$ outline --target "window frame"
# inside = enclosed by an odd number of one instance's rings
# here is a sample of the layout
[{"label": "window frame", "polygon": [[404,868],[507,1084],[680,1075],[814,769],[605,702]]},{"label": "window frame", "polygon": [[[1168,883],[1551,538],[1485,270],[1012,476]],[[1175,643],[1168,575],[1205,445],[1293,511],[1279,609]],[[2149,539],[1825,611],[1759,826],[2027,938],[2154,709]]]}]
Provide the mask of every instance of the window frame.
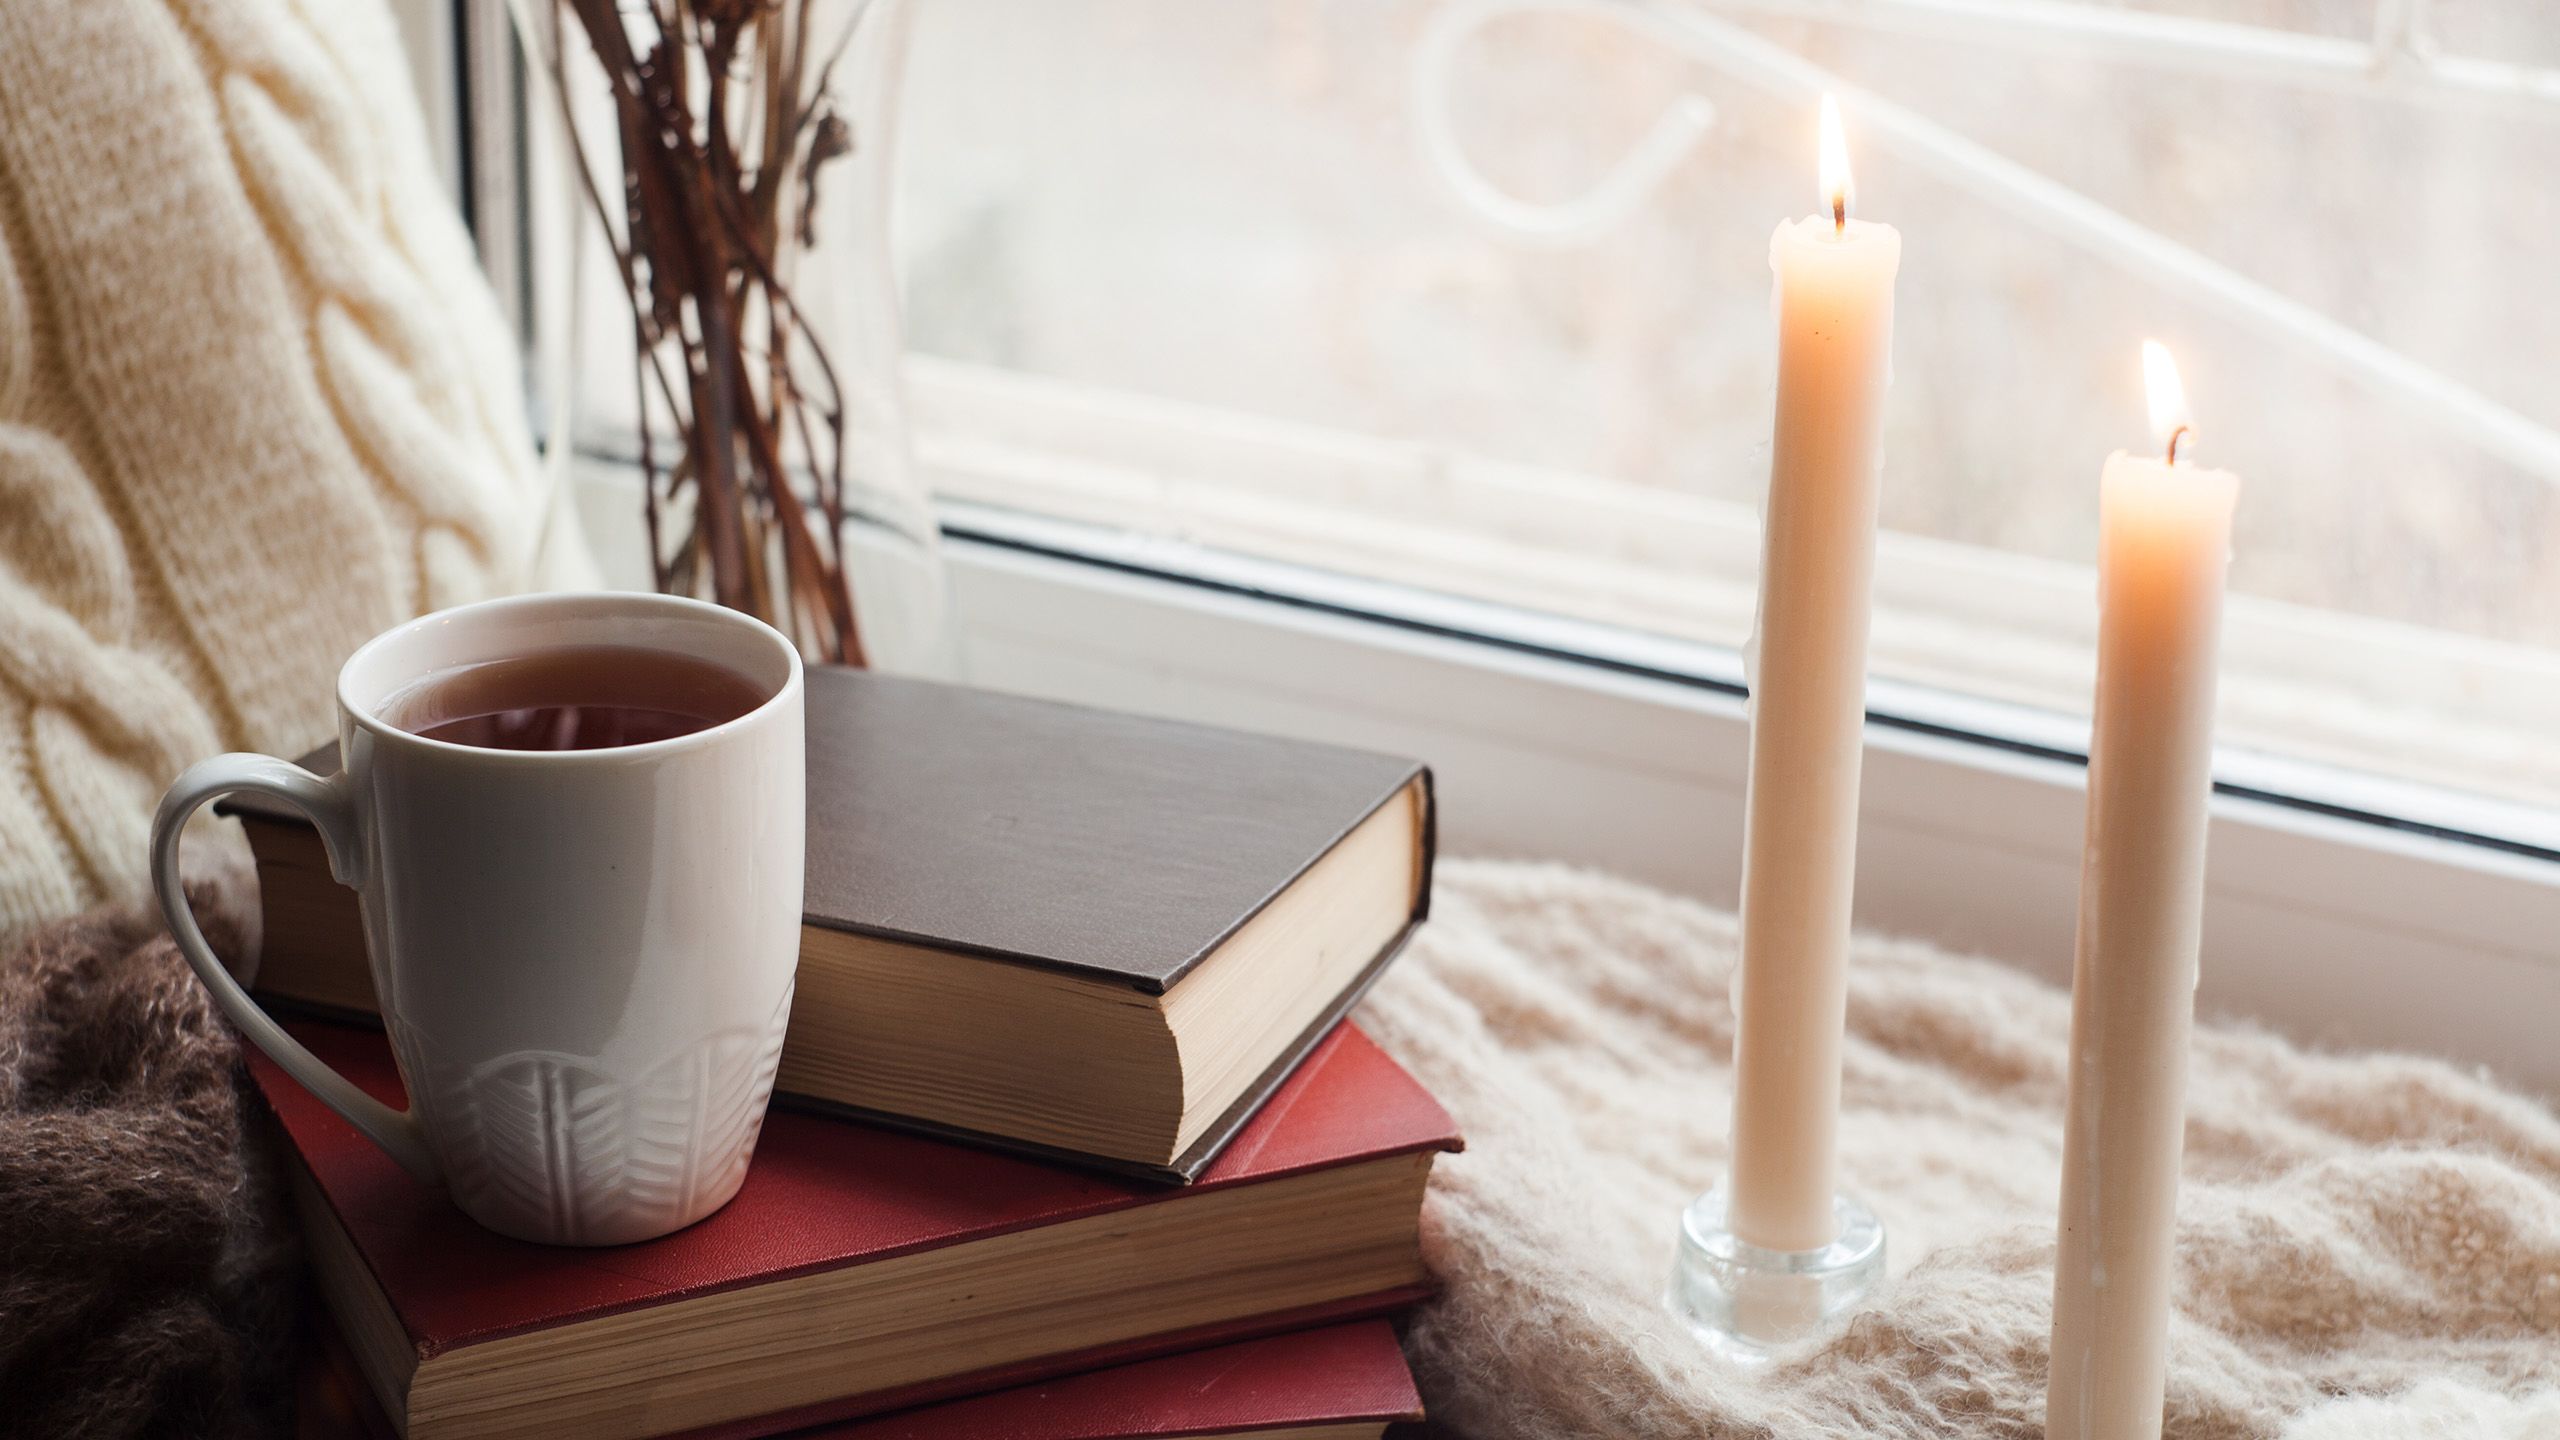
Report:
[{"label": "window frame", "polygon": [[[1756,607],[1760,523],[1752,509],[1483,459],[1451,449],[1217,409],[917,354],[904,367],[921,444],[942,495],[1114,529],[1139,528],[1187,537],[1203,555],[1224,551],[1295,563],[1302,573],[1392,575],[1370,612],[1390,620],[1452,625],[1467,636],[1745,691],[1740,655],[1700,629],[1740,636]],[[2386,743],[2405,746],[2415,712],[2432,747],[2476,745],[2491,759],[2539,742],[2530,733],[2560,681],[2560,655],[2237,595],[2223,616],[2223,742],[2214,768],[2225,792],[2560,861],[2560,810],[2481,793],[2486,762],[2440,768],[2448,778],[2393,777],[2320,756],[2364,757]],[[2094,569],[1889,531],[1879,535],[1868,713],[1876,723],[2084,763],[2097,616]],[[1559,553],[1518,535],[1562,522],[1597,535]],[[2465,696],[2463,715],[2405,705],[2407,693]],[[2290,750],[2253,749],[2248,738],[2282,732]]]}]

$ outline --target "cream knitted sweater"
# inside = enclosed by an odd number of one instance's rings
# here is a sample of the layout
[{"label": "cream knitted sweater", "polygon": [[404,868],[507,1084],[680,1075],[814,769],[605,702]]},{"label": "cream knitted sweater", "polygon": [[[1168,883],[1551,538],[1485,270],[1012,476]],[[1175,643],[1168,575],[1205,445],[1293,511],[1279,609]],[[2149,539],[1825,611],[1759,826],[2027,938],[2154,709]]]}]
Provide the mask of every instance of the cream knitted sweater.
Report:
[{"label": "cream knitted sweater", "polygon": [[[1367,1000],[1358,1018],[1450,1106],[1469,1145],[1434,1168],[1424,1252],[1446,1290],[1415,1318],[1407,1342],[1434,1418],[1475,1439],[1783,1437],[1787,1440],[2042,1440],[2069,997],[2015,969],[1918,945],[1861,937],[1852,959],[1842,1135],[1844,1178],[1886,1219],[1892,1279],[1844,1331],[1759,1374],[1714,1362],[1677,1330],[1661,1303],[1677,1210],[1721,1171],[1729,1123],[1733,917],[1624,882],[1547,867],[1455,861],[1442,865],[1432,921]],[[2438,1062],[2382,1055],[2317,1055],[2225,1024],[2196,1031],[2170,1350],[2167,1440],[2560,1440],[2560,1119],[2538,1104]],[[2305,984],[2318,984],[2321,956],[2302,955]]]},{"label": "cream knitted sweater", "polygon": [[[333,669],[356,644],[401,617],[528,584],[546,507],[518,396],[519,373],[507,332],[433,174],[396,34],[377,0],[9,0],[0,5],[0,940],[39,919],[142,893],[147,819],[161,789],[187,762],[232,747],[294,754],[329,734]],[[576,573],[575,543],[543,547]]]}]

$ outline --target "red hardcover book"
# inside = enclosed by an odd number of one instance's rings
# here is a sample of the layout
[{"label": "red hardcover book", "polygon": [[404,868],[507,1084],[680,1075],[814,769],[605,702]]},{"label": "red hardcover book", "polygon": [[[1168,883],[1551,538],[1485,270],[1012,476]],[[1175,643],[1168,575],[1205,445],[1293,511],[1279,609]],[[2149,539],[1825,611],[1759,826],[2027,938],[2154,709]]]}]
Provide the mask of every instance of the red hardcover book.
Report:
[{"label": "red hardcover book", "polygon": [[[799,1432],[793,1440],[1162,1440],[1189,1436],[1288,1437],[1292,1440],[1374,1440],[1390,1422],[1422,1419],[1422,1405],[1390,1324],[1371,1319],[1267,1337],[1142,1361]],[[303,1440],[338,1440],[395,1433],[374,1405],[338,1335],[323,1335],[304,1385]]]},{"label": "red hardcover book", "polygon": [[[1426,1293],[1417,1235],[1420,1200],[1432,1158],[1460,1144],[1446,1112],[1365,1036],[1345,1025],[1326,1038],[1191,1188],[1174,1189],[1058,1167],[904,1132],[777,1110],[769,1116],[745,1187],[720,1214],[657,1242],[598,1250],[546,1247],[505,1239],[472,1223],[260,1056],[252,1073],[298,1158],[295,1192],[319,1284],[381,1406],[408,1438],[745,1434],[862,1415],[1226,1341],[1392,1310]],[[321,1058],[388,1103],[403,1104],[396,1069],[379,1033],[312,1022],[288,1027]]]}]

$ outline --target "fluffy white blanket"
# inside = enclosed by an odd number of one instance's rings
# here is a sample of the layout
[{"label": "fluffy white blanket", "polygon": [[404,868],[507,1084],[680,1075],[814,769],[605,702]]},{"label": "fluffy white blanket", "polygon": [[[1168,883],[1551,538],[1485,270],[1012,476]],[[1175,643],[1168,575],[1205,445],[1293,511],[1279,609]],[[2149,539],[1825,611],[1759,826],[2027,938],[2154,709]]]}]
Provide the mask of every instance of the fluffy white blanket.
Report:
[{"label": "fluffy white blanket", "polygon": [[[1434,919],[1365,1005],[1361,1021],[1445,1100],[1470,1147],[1442,1164],[1426,1215],[1426,1248],[1446,1292],[1417,1318],[1408,1343],[1435,1419],[1473,1436],[2042,1436],[2069,997],[2017,970],[1915,944],[1863,938],[1853,963],[1845,1081],[1844,1180],[1886,1219],[1893,1278],[1846,1329],[1757,1374],[1707,1358],[1661,1308],[1677,1209],[1720,1175],[1727,1141],[1735,926],[1731,915],[1605,877],[1546,867],[1459,861],[1442,865]],[[2166,1428],[2172,1440],[2284,1435],[2299,1440],[2560,1436],[2560,1225],[2560,1121],[2543,1106],[2438,1062],[2386,1055],[2321,1055],[2246,1029],[2203,1024],[2195,1036]]]}]

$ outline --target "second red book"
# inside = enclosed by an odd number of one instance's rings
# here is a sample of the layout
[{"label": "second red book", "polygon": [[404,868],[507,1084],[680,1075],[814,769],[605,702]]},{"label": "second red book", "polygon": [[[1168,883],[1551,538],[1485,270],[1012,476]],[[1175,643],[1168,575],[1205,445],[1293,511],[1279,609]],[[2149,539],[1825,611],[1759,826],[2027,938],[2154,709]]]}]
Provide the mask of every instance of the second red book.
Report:
[{"label": "second red book", "polygon": [[[1425,1293],[1417,1217],[1432,1158],[1460,1144],[1446,1112],[1366,1037],[1347,1025],[1325,1039],[1193,1187],[1175,1189],[1093,1175],[882,1128],[778,1111],[770,1115],[746,1186],[725,1210],[688,1230],[648,1244],[585,1251],[523,1244],[480,1229],[267,1062],[253,1059],[254,1076],[293,1150],[295,1196],[320,1286],[372,1392],[408,1438],[763,1433],[1399,1307]],[[313,1023],[291,1028],[318,1056],[387,1102],[401,1103],[397,1075],[380,1034]]]}]

